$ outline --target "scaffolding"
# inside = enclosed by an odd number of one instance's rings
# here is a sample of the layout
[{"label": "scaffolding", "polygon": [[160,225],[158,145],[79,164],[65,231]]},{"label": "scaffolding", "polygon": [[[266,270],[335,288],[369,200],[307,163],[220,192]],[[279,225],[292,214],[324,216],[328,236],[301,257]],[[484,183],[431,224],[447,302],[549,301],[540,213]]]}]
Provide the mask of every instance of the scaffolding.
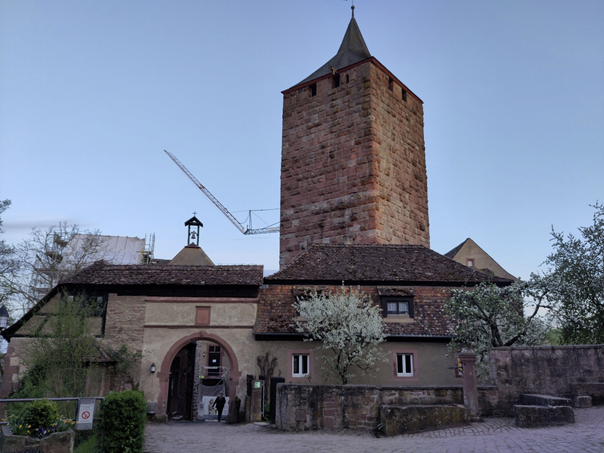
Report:
[{"label": "scaffolding", "polygon": [[223,418],[228,414],[228,403],[229,399],[227,395],[226,386],[229,381],[229,368],[224,366],[201,366],[200,369],[199,381],[198,408],[197,410],[198,418],[211,420],[217,418],[217,413],[216,409],[212,407],[217,396],[222,393],[226,397],[227,403],[223,411]]}]

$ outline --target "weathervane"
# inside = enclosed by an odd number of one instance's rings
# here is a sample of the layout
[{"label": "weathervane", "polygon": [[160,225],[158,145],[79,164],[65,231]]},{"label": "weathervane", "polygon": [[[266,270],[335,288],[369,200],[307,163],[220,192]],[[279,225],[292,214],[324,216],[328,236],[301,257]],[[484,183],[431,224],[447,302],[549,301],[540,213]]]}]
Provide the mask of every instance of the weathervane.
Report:
[{"label": "weathervane", "polygon": [[[354,0],[351,0],[352,6],[351,5],[352,14],[352,18],[354,18],[354,11],[355,7],[354,4]],[[346,1],[348,0],[344,0]]]}]

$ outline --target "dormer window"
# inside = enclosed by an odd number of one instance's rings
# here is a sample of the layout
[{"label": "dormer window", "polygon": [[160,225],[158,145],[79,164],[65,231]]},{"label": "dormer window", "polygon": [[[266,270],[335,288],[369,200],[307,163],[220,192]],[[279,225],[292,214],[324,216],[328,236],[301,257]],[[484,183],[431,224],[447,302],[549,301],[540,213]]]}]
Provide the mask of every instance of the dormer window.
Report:
[{"label": "dormer window", "polygon": [[400,315],[405,315],[409,317],[413,317],[413,297],[382,297],[382,303],[383,315],[384,317]]}]

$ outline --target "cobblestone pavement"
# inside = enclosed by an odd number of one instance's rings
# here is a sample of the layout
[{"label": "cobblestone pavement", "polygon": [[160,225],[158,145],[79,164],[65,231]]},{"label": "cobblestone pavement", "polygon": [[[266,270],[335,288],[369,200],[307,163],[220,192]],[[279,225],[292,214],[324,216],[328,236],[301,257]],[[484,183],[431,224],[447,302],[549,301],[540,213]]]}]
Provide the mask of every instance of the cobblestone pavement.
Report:
[{"label": "cobblestone pavement", "polygon": [[166,424],[148,424],[147,431],[146,453],[239,453],[277,452],[298,453],[377,453],[393,453],[397,452],[412,453],[446,452],[451,453],[486,452],[515,452],[574,453],[579,452],[604,453],[604,406],[584,409],[575,409],[575,424],[556,427],[538,428],[517,428],[512,418],[488,418],[482,423],[473,423],[466,427],[386,438],[376,438],[370,434],[345,431],[320,431],[296,433],[282,432],[267,427],[253,424],[228,425],[215,422],[178,422]]}]

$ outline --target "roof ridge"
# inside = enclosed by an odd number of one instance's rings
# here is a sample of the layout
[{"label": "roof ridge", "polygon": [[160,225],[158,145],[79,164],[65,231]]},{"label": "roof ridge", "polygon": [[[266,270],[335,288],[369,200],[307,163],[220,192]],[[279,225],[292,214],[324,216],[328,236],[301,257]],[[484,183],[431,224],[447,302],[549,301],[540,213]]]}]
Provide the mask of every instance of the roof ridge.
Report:
[{"label": "roof ridge", "polygon": [[338,70],[372,57],[358,26],[354,14],[349,23],[341,44],[335,56],[306,78],[294,86],[302,84],[318,78]]}]

